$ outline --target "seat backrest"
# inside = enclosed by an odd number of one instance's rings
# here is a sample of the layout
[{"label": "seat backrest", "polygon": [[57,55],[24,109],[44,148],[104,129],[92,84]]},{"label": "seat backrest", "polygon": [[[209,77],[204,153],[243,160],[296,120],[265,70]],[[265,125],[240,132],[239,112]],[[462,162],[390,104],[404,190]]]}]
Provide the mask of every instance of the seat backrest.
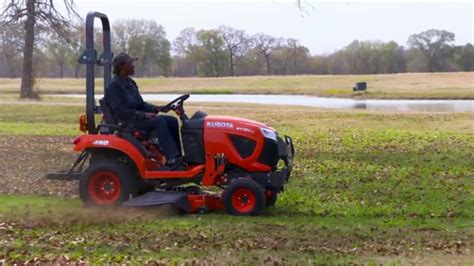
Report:
[{"label": "seat backrest", "polygon": [[190,119],[192,120],[204,118],[207,116],[207,113],[206,113],[202,111],[198,110],[199,111],[196,111],[192,117]]},{"label": "seat backrest", "polygon": [[[146,149],[133,133],[132,135],[129,130],[119,123],[112,114],[111,110],[103,97],[99,102],[103,114],[103,118],[106,124],[111,125],[118,126],[124,130],[119,130],[120,134],[118,135],[122,138],[126,140],[136,147],[139,152],[145,157],[148,157],[148,153]],[[102,127],[101,130],[104,129],[106,134],[110,134],[117,129],[112,129],[112,130],[107,127]],[[145,135],[146,137],[146,130],[145,133],[138,131],[141,134],[138,136]]]},{"label": "seat backrest", "polygon": [[112,114],[112,113],[107,103],[104,98],[103,98],[99,100],[99,103],[102,110],[104,119],[107,124],[113,125],[117,125],[118,123]]}]

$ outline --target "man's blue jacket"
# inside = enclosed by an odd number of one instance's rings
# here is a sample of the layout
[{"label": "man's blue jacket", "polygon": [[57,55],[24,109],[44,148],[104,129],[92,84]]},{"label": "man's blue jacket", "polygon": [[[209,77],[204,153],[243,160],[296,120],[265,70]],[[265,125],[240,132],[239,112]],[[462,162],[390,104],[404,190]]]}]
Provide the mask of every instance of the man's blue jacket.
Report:
[{"label": "man's blue jacket", "polygon": [[158,106],[144,102],[139,92],[136,82],[130,78],[123,78],[117,75],[114,77],[106,88],[104,98],[112,113],[118,121],[129,124],[133,124],[133,121],[142,120],[146,119],[145,113],[158,113]]}]

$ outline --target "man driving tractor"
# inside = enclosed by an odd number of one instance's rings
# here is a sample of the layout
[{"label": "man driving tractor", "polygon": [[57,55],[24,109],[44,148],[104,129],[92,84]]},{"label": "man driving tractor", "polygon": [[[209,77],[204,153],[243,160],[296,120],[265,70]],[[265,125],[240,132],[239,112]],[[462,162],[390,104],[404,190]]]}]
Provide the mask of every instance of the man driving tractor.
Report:
[{"label": "man driving tractor", "polygon": [[[86,19],[86,49],[79,58],[79,62],[86,65],[86,114],[80,118],[79,124],[84,133],[74,139],[74,151],[81,152],[69,170],[47,174],[45,178],[54,180],[79,181],[79,197],[86,206],[107,206],[120,205],[132,207],[172,204],[189,213],[203,213],[213,210],[222,210],[231,215],[258,215],[267,207],[274,205],[279,194],[290,177],[294,155],[294,148],[290,136],[280,137],[274,129],[260,122],[238,117],[209,115],[197,110],[190,118],[185,114],[184,103],[191,95],[185,94],[160,107],[143,101],[136,84],[130,77],[134,72],[134,63],[137,59],[121,52],[114,58],[111,50],[110,25],[106,15],[98,12],[89,12]],[[95,66],[103,67],[105,97],[99,101],[101,109],[95,102]],[[103,52],[98,59],[94,43],[94,19],[99,17],[102,24]],[[179,135],[177,118],[157,114],[174,110],[181,120],[181,140]],[[219,187],[217,192],[202,191],[201,187]],[[98,114],[103,114],[101,123],[97,124],[94,117]],[[156,148],[160,149],[160,154],[156,154]],[[145,136],[140,131],[147,131]],[[112,71],[116,76],[111,78]],[[87,168],[83,169],[87,161]]]},{"label": "man driving tractor", "polygon": [[112,64],[114,77],[106,88],[104,98],[116,120],[132,128],[150,131],[150,142],[156,145],[167,159],[166,165],[170,169],[178,167],[182,162],[181,150],[180,146],[178,121],[175,117],[162,115],[158,115],[159,112],[168,112],[169,109],[151,104],[144,101],[140,94],[136,82],[129,77],[134,74],[134,62],[139,58],[134,58],[125,53],[120,53],[113,58]]}]

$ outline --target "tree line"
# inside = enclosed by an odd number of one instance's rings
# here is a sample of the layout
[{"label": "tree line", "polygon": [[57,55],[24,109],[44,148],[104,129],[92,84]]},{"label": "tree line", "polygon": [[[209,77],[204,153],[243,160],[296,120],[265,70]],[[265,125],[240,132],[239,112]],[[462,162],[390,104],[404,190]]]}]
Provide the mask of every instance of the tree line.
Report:
[{"label": "tree line", "polygon": [[[114,53],[126,52],[141,59],[136,62],[136,76],[218,77],[229,76],[268,75],[331,74],[369,74],[419,72],[474,71],[474,47],[469,43],[462,46],[454,45],[455,35],[449,31],[433,29],[411,35],[407,40],[407,47],[392,41],[388,42],[374,41],[354,41],[336,52],[324,55],[314,55],[297,39],[276,37],[262,33],[249,35],[245,31],[222,25],[215,29],[201,29],[189,28],[182,30],[178,37],[172,41],[168,40],[163,26],[152,20],[127,19],[116,21],[112,26],[112,46]],[[85,48],[84,29],[82,25],[69,27],[66,35],[48,27],[38,27],[35,31],[35,38],[33,56],[33,71],[35,77],[84,77],[84,68],[76,62],[78,57]],[[25,40],[23,23],[10,23],[0,28],[0,77],[21,78],[23,57],[22,51]],[[97,32],[96,45],[99,54],[101,50],[101,32]]]}]

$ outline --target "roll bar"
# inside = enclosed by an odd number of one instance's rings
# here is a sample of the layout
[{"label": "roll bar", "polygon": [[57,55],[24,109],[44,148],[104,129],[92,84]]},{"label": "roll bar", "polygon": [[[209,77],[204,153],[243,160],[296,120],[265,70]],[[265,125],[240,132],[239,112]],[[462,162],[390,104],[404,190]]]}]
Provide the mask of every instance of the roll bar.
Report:
[{"label": "roll bar", "polygon": [[[111,39],[110,26],[108,18],[106,15],[98,12],[88,12],[86,19],[86,49],[82,54],[78,60],[80,64],[86,64],[86,106],[87,128],[89,134],[97,134],[94,114],[101,113],[100,107],[96,105],[95,98],[95,65],[102,66],[103,68],[104,88],[104,92],[111,79],[111,69],[113,54],[111,50]],[[94,46],[94,18],[100,18],[102,25],[102,35],[103,51],[99,58],[97,58],[97,52]]]}]

